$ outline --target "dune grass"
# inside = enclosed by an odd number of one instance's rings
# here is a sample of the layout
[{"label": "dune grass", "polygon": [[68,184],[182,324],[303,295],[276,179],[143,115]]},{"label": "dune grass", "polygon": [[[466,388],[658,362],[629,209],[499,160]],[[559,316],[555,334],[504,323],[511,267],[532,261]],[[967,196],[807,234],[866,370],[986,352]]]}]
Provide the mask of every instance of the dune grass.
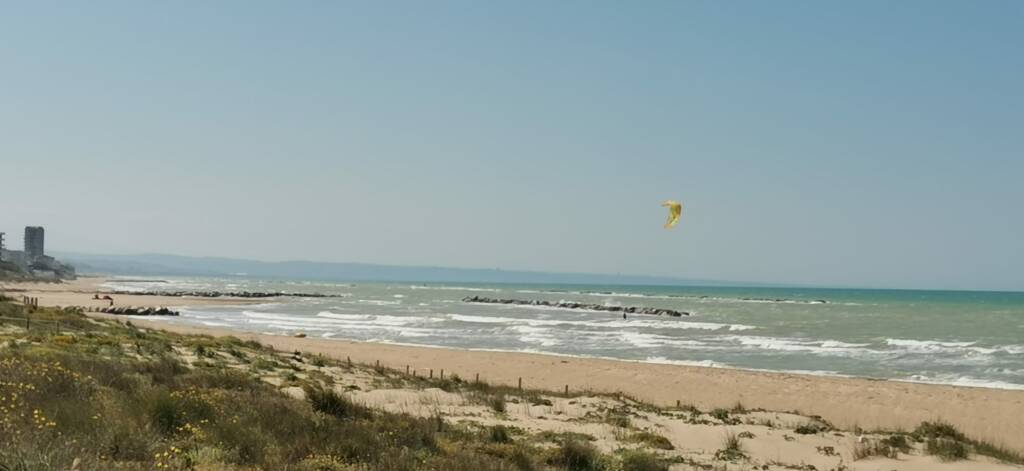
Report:
[{"label": "dune grass", "polygon": [[[0,469],[22,470],[79,469],[341,470],[356,469],[406,470],[555,469],[604,460],[602,454],[568,444],[569,450],[552,451],[515,438],[505,430],[486,435],[469,432],[460,425],[446,424],[440,417],[424,418],[370,409],[311,379],[301,380],[306,400],[297,399],[260,380],[255,370],[284,367],[271,351],[255,343],[235,339],[180,335],[143,330],[113,322],[92,320],[72,310],[40,309],[31,314],[34,325],[27,332],[18,320],[0,324]],[[22,319],[29,313],[22,306],[0,302],[0,316]],[[263,361],[259,368],[228,368],[221,359],[246,358]],[[194,355],[193,368],[181,361],[182,355]],[[328,363],[319,356],[315,363]]]}]

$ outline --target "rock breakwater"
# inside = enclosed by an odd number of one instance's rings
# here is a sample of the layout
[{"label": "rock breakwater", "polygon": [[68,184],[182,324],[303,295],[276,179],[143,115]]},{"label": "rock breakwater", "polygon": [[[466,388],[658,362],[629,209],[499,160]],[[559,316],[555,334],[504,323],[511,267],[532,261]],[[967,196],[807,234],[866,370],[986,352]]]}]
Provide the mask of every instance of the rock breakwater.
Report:
[{"label": "rock breakwater", "polygon": [[107,294],[120,295],[150,296],[187,297],[216,298],[224,297],[239,298],[263,298],[286,297],[320,298],[341,297],[345,297],[348,295],[340,295],[317,293],[306,293],[284,292],[275,291],[271,292],[251,292],[247,291],[241,292],[201,291],[140,291],[120,290]]},{"label": "rock breakwater", "polygon": [[470,296],[462,299],[463,302],[474,303],[555,307],[555,308],[618,312],[629,314],[662,315],[674,317],[689,316],[689,312],[663,308],[628,306],[609,306],[600,304],[582,303],[562,301],[554,302],[542,300],[528,300],[506,299],[491,298],[478,296]]}]

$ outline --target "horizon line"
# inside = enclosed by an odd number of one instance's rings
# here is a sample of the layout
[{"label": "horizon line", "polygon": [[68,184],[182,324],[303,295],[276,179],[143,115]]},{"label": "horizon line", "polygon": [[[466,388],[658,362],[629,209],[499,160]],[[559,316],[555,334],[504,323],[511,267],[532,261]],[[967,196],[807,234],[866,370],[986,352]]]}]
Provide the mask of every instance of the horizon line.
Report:
[{"label": "horizon line", "polygon": [[[356,265],[376,267],[416,269],[430,269],[512,273],[563,276],[582,276],[662,280],[668,282],[678,282],[680,286],[718,288],[724,287],[767,288],[835,289],[850,290],[978,292],[989,293],[1024,293],[1024,290],[952,288],[891,287],[880,287],[849,285],[827,285],[801,282],[779,283],[760,282],[747,280],[741,281],[705,278],[684,278],[679,276],[621,273],[603,273],[494,267],[490,268],[432,265],[410,265],[367,262],[339,261],[321,261],[304,259],[266,260],[208,255],[185,255],[156,252],[126,253],[117,254],[68,251],[57,251],[53,253],[75,256],[114,257],[130,257],[159,256],[195,259],[221,260],[267,264],[301,263],[331,265]],[[501,281],[459,281],[467,283],[496,284],[523,284],[519,282]],[[433,281],[425,282],[421,280],[372,280],[376,282],[400,282],[444,283]],[[225,273],[220,276],[259,277],[259,275]],[[558,283],[560,284],[585,286],[594,284],[575,282]],[[641,283],[618,283],[622,285],[645,286]],[[674,286],[667,283],[657,283],[649,286]]]}]

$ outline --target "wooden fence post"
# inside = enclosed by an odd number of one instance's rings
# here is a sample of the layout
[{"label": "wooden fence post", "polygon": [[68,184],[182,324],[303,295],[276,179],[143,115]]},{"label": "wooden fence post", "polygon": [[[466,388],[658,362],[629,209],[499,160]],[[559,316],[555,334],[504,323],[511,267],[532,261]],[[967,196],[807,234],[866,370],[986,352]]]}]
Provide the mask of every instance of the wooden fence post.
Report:
[{"label": "wooden fence post", "polygon": [[409,375],[410,367],[409,365],[406,365],[405,371],[406,375]]},{"label": "wooden fence post", "polygon": [[432,379],[433,377],[433,369],[430,369],[429,372],[429,379]]},{"label": "wooden fence post", "polygon": [[440,369],[440,379],[443,380],[444,380],[444,370],[442,369]]},{"label": "wooden fence post", "polygon": [[518,388],[521,392],[522,388],[522,379],[520,376],[518,379]]},{"label": "wooden fence post", "polygon": [[476,373],[475,378],[475,382],[478,383],[479,383],[479,373]]},{"label": "wooden fence post", "polygon": [[569,392],[569,387],[566,383],[565,388],[565,396],[567,396],[568,398]]}]

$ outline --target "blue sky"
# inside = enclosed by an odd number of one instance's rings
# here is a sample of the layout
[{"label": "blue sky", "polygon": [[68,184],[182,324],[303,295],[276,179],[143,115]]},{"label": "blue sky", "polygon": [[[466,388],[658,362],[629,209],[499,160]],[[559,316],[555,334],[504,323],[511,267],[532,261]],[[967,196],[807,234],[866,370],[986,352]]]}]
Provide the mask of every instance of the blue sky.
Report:
[{"label": "blue sky", "polygon": [[[1018,2],[243,2],[32,2],[6,5],[0,19],[0,152],[2,171],[0,227],[17,247],[24,224],[45,224],[51,250],[115,253],[159,252],[275,260],[296,259],[661,275],[767,282],[886,287],[1024,289],[1024,131],[1024,54],[1024,3]],[[684,219],[676,231],[661,230],[666,197],[685,201]]]}]

